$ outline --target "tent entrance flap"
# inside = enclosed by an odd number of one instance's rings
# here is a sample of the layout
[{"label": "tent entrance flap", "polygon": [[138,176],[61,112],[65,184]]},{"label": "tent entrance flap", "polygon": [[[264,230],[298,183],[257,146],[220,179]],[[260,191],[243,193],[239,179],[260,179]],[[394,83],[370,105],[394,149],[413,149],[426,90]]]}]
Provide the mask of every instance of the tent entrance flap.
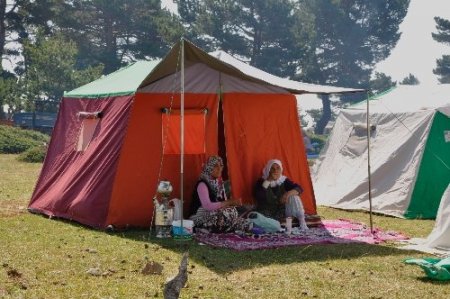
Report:
[{"label": "tent entrance flap", "polygon": [[[184,150],[184,154],[204,154],[206,150],[205,138],[206,134],[206,117],[207,109],[190,109],[184,111],[184,133],[185,137]],[[181,144],[180,140],[181,130],[181,115],[180,110],[170,110],[165,107],[162,111],[162,142],[165,155],[175,154],[177,155],[181,154]]]}]

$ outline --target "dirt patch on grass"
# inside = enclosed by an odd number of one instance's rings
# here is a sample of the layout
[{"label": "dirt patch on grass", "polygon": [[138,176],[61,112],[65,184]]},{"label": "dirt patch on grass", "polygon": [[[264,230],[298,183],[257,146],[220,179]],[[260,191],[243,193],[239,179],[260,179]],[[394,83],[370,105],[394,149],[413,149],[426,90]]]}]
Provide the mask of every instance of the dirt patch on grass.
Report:
[{"label": "dirt patch on grass", "polygon": [[22,200],[0,200],[0,218],[13,217],[27,212],[27,205],[28,203]]},{"label": "dirt patch on grass", "polygon": [[[28,289],[28,285],[26,281],[23,277],[23,274],[21,273],[17,270],[8,266],[3,265],[4,268],[6,268],[6,272],[10,282],[11,282],[16,286],[21,289],[24,290]],[[0,288],[0,295],[2,290]]]}]

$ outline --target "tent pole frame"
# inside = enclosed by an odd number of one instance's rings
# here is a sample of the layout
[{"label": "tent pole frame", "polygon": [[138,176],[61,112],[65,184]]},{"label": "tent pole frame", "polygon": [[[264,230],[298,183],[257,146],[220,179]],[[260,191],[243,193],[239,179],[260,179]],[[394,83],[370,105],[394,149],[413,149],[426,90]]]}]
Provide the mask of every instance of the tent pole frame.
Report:
[{"label": "tent pole frame", "polygon": [[184,66],[185,54],[184,43],[184,39],[182,36],[181,41],[181,84],[180,107],[180,129],[181,133],[180,140],[180,190],[181,212],[181,227],[183,230],[183,222],[184,214],[183,216],[184,202],[184,115],[185,109],[184,104],[185,98],[184,100],[185,92],[185,84],[184,80],[185,80]]},{"label": "tent pole frame", "polygon": [[371,130],[369,112],[369,92],[367,92],[367,98],[366,102],[367,106],[366,111],[366,116],[367,138],[367,158],[368,182],[368,186],[369,208],[370,230],[372,234],[374,233],[373,229],[372,206],[371,184],[371,176],[370,155],[370,138]]}]

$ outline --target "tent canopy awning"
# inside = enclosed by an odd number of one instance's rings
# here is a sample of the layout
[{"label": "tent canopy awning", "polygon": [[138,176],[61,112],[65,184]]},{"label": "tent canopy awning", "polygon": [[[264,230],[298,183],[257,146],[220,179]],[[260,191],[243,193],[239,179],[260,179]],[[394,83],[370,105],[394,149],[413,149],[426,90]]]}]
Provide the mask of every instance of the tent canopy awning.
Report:
[{"label": "tent canopy awning", "polygon": [[[362,89],[356,89],[322,85],[303,83],[278,77],[270,74],[247,64],[222,51],[218,51],[207,53],[188,41],[184,40],[184,46],[185,68],[197,63],[203,63],[218,71],[241,79],[257,83],[267,84],[282,88],[294,94],[308,93],[327,94],[347,93],[362,92],[366,90]],[[180,56],[181,41],[178,41],[166,56],[140,84],[139,89],[146,86],[180,70]]]}]

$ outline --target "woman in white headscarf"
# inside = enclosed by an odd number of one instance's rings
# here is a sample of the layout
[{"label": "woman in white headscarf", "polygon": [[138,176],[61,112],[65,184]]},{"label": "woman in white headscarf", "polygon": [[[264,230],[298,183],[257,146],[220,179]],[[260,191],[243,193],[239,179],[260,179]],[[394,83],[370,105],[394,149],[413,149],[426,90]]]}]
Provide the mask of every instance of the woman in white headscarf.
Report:
[{"label": "woman in white headscarf", "polygon": [[300,196],[303,191],[300,185],[292,181],[282,174],[283,168],[281,161],[276,159],[273,159],[268,161],[263,171],[263,176],[258,180],[255,188],[256,210],[266,216],[281,221],[288,217],[293,217],[297,218],[301,229],[308,229],[305,220],[305,215],[303,205]]},{"label": "woman in white headscarf", "polygon": [[222,178],[223,162],[219,156],[212,156],[208,158],[207,162],[204,166],[198,181],[195,187],[191,207],[191,213],[193,214],[190,218],[194,221],[195,227],[202,228],[214,233],[237,231],[235,230],[246,231],[251,229],[252,224],[246,219],[239,217],[236,207],[241,205],[239,200],[227,198]]}]

